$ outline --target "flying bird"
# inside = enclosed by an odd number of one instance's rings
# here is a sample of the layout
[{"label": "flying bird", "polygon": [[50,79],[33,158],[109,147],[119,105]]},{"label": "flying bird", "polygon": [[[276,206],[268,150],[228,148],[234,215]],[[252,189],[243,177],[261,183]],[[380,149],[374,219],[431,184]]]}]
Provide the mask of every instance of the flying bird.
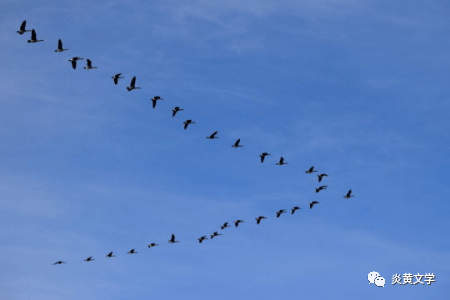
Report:
[{"label": "flying bird", "polygon": [[111,257],[115,257],[115,255],[113,255],[113,251],[112,251],[106,255],[106,257],[111,258]]},{"label": "flying bird", "polygon": [[221,227],[222,230],[228,227],[231,227],[227,224],[229,224],[229,222],[225,222]]},{"label": "flying bird", "polygon": [[123,73],[119,73],[111,77],[113,80],[115,85],[119,84],[118,83],[118,80],[121,78],[125,78],[120,75]]},{"label": "flying bird", "polygon": [[282,209],[276,212],[276,217],[278,218],[282,215],[280,214],[286,213],[286,210],[284,209]]},{"label": "flying bird", "polygon": [[89,257],[84,260],[85,261],[89,262],[94,260],[92,256]]},{"label": "flying bird", "polygon": [[128,86],[127,89],[129,91],[131,91],[135,89],[142,89],[139,87],[135,87],[136,80],[136,76],[134,76],[131,81],[130,84],[129,88]]},{"label": "flying bird", "polygon": [[260,159],[262,164],[264,161],[266,156],[270,155],[272,155],[266,152],[264,152],[260,154]]},{"label": "flying bird", "polygon": [[212,234],[211,234],[210,238],[213,239],[214,237],[222,235],[221,233],[220,235],[217,231],[215,232]]},{"label": "flying bird", "polygon": [[215,132],[211,134],[211,135],[206,138],[209,139],[216,139],[219,137],[216,137],[216,136],[218,132],[219,131],[215,131]]},{"label": "flying bird", "polygon": [[296,206],[292,208],[291,210],[291,214],[292,216],[295,212],[295,211],[300,209],[300,207]]},{"label": "flying bird", "polygon": [[56,50],[53,51],[56,52],[61,52],[69,50],[70,49],[65,49],[63,48],[63,44],[61,39],[58,40],[58,45]]},{"label": "flying bird", "polygon": [[178,107],[175,107],[172,111],[172,117],[176,117],[174,116],[178,113],[176,112],[182,111],[185,109],[181,109],[181,108],[177,106]]},{"label": "flying bird", "polygon": [[87,66],[83,68],[85,69],[89,69],[87,70],[91,69],[95,69],[98,67],[94,67],[93,68],[92,63],[90,59],[85,60],[87,61]]},{"label": "flying bird", "polygon": [[53,265],[64,264],[66,264],[66,262],[62,261],[58,261],[54,263],[53,264]]},{"label": "flying bird", "polygon": [[177,243],[180,242],[175,240],[175,235],[173,234],[172,233],[171,238],[168,242],[169,243]]},{"label": "flying bird", "polygon": [[37,37],[36,32],[33,28],[31,35],[31,39],[26,42],[30,43],[34,43],[41,42],[44,40],[38,40]]},{"label": "flying bird", "polygon": [[203,237],[198,238],[199,243],[202,243],[204,240],[209,239],[205,236],[201,236]]},{"label": "flying bird", "polygon": [[196,123],[191,120],[186,120],[184,123],[183,121],[184,125],[184,129],[186,130],[189,125],[190,124],[194,124]]},{"label": "flying bird", "polygon": [[352,197],[354,197],[354,195],[352,195],[352,190],[350,189],[345,196],[342,196],[347,199],[348,199]]},{"label": "flying bird", "polygon": [[260,216],[256,218],[254,219],[256,219],[256,223],[259,225],[262,219],[268,219],[264,216]]},{"label": "flying bird", "polygon": [[156,108],[157,101],[160,100],[165,100],[159,96],[155,96],[151,99],[152,103],[152,107],[155,108]]},{"label": "flying bird", "polygon": [[20,34],[21,34],[21,35],[26,32],[30,32],[32,30],[27,30],[25,29],[26,25],[26,20],[24,20],[21,24],[19,31],[16,32]]},{"label": "flying bird", "polygon": [[318,179],[318,182],[321,182],[323,178],[323,177],[327,177],[328,175],[324,173],[322,174],[317,175]]},{"label": "flying bird", "polygon": [[310,209],[312,209],[314,205],[319,203],[321,202],[316,201],[312,201],[310,204]]},{"label": "flying bird", "polygon": [[282,157],[280,157],[280,159],[278,163],[275,164],[278,165],[284,165],[289,163],[285,162],[284,163],[284,158]]},{"label": "flying bird", "polygon": [[327,187],[327,185],[323,185],[325,186],[321,186],[315,189],[316,193],[320,192],[321,190],[325,190]]},{"label": "flying bird", "polygon": [[75,71],[77,65],[77,61],[80,60],[84,60],[84,58],[76,57],[74,57],[68,60],[69,61],[70,61],[72,65],[72,67]]},{"label": "flying bird", "polygon": [[150,243],[148,246],[148,248],[154,247],[160,245],[155,243]]},{"label": "flying bird", "polygon": [[244,223],[244,221],[242,220],[236,220],[235,222],[234,220],[235,227],[238,227],[239,225],[239,223]]},{"label": "flying bird", "polygon": [[240,143],[240,139],[235,140],[237,141],[230,147],[236,148],[241,147],[243,147],[243,145],[238,144]]},{"label": "flying bird", "polygon": [[126,253],[131,254],[136,254],[139,253],[135,251],[135,249],[132,249]]},{"label": "flying bird", "polygon": [[304,172],[309,174],[311,173],[316,172],[318,171],[316,170],[314,170],[314,166],[311,167],[311,168]]}]

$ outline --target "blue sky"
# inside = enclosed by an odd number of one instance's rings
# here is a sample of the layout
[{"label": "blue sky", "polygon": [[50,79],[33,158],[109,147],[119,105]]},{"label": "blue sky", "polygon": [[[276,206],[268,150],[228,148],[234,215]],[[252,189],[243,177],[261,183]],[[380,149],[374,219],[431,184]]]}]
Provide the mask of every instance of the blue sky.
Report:
[{"label": "blue sky", "polygon": [[[181,299],[260,299],[341,298],[354,299],[445,298],[450,278],[448,179],[450,140],[448,136],[450,107],[448,80],[450,44],[450,7],[447,1],[379,1],[327,0],[305,1],[120,1],[7,1],[0,1],[0,197],[0,299]],[[393,273],[435,273],[437,282],[423,286],[391,285]],[[200,245],[196,238],[217,231],[225,221],[246,220],[239,228],[226,228],[221,236]],[[20,36],[16,32],[24,19],[44,42],[28,45],[29,33]],[[317,176],[303,173],[311,166],[331,176],[324,179],[328,189],[316,194]],[[91,59],[96,70],[83,70],[85,60],[74,71],[67,60],[74,56]],[[368,284],[367,273],[377,271],[387,280],[384,289]],[[294,216],[286,214],[276,220],[275,211],[301,206]],[[129,92],[125,89],[134,75],[141,89]],[[125,78],[115,87],[110,77],[120,71]],[[152,110],[150,99],[157,94],[165,98]],[[67,52],[55,53],[58,38],[62,39]],[[272,153],[263,165],[259,162],[260,152]],[[177,245],[166,244],[172,233],[181,241]],[[197,122],[184,131],[182,122],[188,119]],[[171,111],[176,105],[185,109],[172,118]],[[260,215],[268,216],[258,227],[253,219]],[[230,147],[238,137],[244,147],[236,149]],[[205,137],[217,130],[219,139],[209,140]],[[282,155],[289,165],[274,165]],[[351,188],[355,198],[341,198]],[[311,210],[307,206],[312,200],[321,202]],[[103,257],[111,250],[118,256],[111,259]],[[149,242],[158,242],[160,247],[145,248]],[[125,254],[133,247],[140,253],[133,255]],[[67,261],[66,265],[52,266],[58,260]],[[89,256],[96,258],[92,263],[82,261]]]}]

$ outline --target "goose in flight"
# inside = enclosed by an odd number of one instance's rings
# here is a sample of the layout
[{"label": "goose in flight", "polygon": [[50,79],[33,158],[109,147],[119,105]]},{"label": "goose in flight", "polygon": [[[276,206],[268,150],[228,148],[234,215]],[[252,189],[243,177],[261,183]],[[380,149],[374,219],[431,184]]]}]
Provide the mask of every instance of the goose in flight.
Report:
[{"label": "goose in flight", "polygon": [[198,238],[199,243],[202,243],[204,240],[209,239],[205,236],[201,236],[203,237]]},{"label": "goose in flight", "polygon": [[89,262],[94,260],[92,256],[89,257],[84,260],[85,261]]},{"label": "goose in flight", "polygon": [[292,208],[291,210],[291,214],[292,216],[295,212],[295,211],[300,209],[300,207],[296,206]]},{"label": "goose in flight", "polygon": [[112,251],[106,255],[106,257],[111,258],[111,257],[115,257],[117,256],[113,255],[113,251]]},{"label": "goose in flight", "polygon": [[177,243],[180,242],[175,240],[175,235],[173,234],[172,233],[171,238],[168,242],[169,243]]},{"label": "goose in flight", "polygon": [[35,43],[45,41],[43,40],[38,40],[37,37],[36,32],[33,28],[31,35],[31,39],[26,42],[31,43]]},{"label": "goose in flight", "polygon": [[235,140],[237,141],[230,147],[236,148],[241,147],[243,147],[243,145],[240,145],[240,139]]},{"label": "goose in flight", "polygon": [[311,167],[311,168],[304,172],[308,174],[315,172],[317,172],[317,170],[314,170],[314,166]]},{"label": "goose in flight", "polygon": [[282,209],[276,212],[276,217],[278,218],[282,215],[280,214],[286,213],[286,210],[284,209]]},{"label": "goose in flight", "polygon": [[256,218],[254,219],[256,219],[256,223],[259,225],[262,219],[268,219],[264,216],[260,216]]},{"label": "goose in flight", "polygon": [[61,39],[58,40],[58,45],[56,50],[53,51],[56,52],[61,52],[69,50],[70,49],[65,49],[63,48],[63,44]]},{"label": "goose in flight", "polygon": [[77,61],[80,60],[84,60],[84,58],[76,57],[74,57],[68,60],[69,61],[70,61],[72,65],[72,67],[75,71],[77,65]]},{"label": "goose in flight", "polygon": [[186,120],[184,123],[183,121],[184,125],[184,129],[186,130],[189,125],[190,124],[194,124],[196,123],[191,120]]},{"label": "goose in flight", "polygon": [[150,243],[148,246],[148,248],[154,247],[160,245],[155,243]]},{"label": "goose in flight", "polygon": [[172,117],[176,117],[174,116],[178,113],[176,112],[182,111],[185,109],[181,109],[181,108],[177,106],[178,107],[175,107],[172,111]]},{"label": "goose in flight", "polygon": [[53,264],[53,265],[64,264],[66,264],[66,262],[62,261],[58,261],[54,263]]},{"label": "goose in flight", "polygon": [[119,73],[111,77],[113,80],[115,85],[119,84],[118,83],[118,80],[121,78],[125,78],[121,76],[122,74],[123,73]]},{"label": "goose in flight", "polygon": [[314,205],[319,203],[321,202],[316,201],[312,201],[310,204],[310,209],[312,209]]},{"label": "goose in flight", "polygon": [[16,32],[20,34],[21,34],[21,35],[26,32],[30,32],[32,30],[27,30],[25,29],[26,25],[26,20],[24,20],[21,24],[19,31]]},{"label": "goose in flight", "polygon": [[238,227],[239,225],[239,223],[244,223],[244,221],[242,220],[236,220],[235,222],[234,220],[235,227]]},{"label": "goose in flight", "polygon": [[321,182],[323,178],[323,177],[327,177],[328,175],[324,173],[322,174],[317,175],[318,179],[318,182]]},{"label": "goose in flight", "polygon": [[347,199],[348,199],[352,197],[354,197],[354,195],[352,195],[352,190],[350,189],[345,196],[342,196]]},{"label": "goose in flight", "polygon": [[260,159],[262,164],[264,161],[266,156],[270,155],[272,155],[266,152],[264,152],[260,154]]},{"label": "goose in flight", "polygon": [[212,240],[214,237],[222,235],[223,234],[221,234],[216,231],[215,233],[214,231],[213,235],[212,233],[210,237]]},{"label": "goose in flight", "polygon": [[87,61],[87,66],[83,68],[85,69],[89,69],[87,70],[91,69],[95,69],[98,67],[94,67],[93,68],[92,63],[90,59],[85,60]]},{"label": "goose in flight", "polygon": [[215,139],[219,138],[216,136],[218,132],[219,131],[215,131],[215,132],[211,134],[211,135],[206,138],[208,139]]},{"label": "goose in flight", "polygon": [[135,251],[135,249],[132,249],[126,253],[131,254],[136,254],[139,253]]},{"label": "goose in flight", "polygon": [[129,88],[128,86],[127,89],[129,91],[131,91],[135,89],[142,89],[139,87],[135,87],[136,80],[136,76],[134,76],[131,81],[130,84]]},{"label": "goose in flight", "polygon": [[325,186],[321,186],[315,189],[316,193],[320,192],[321,190],[325,190],[327,187],[327,185],[323,185]]},{"label": "goose in flight", "polygon": [[278,163],[275,164],[278,165],[284,165],[289,163],[285,162],[284,163],[284,158],[282,157],[280,157],[280,159]]},{"label": "goose in flight", "polygon": [[229,224],[229,222],[225,222],[221,227],[222,230],[228,227],[230,227]]},{"label": "goose in flight", "polygon": [[156,108],[157,101],[160,100],[165,100],[159,96],[155,96],[151,99],[152,103],[152,107],[155,108]]}]

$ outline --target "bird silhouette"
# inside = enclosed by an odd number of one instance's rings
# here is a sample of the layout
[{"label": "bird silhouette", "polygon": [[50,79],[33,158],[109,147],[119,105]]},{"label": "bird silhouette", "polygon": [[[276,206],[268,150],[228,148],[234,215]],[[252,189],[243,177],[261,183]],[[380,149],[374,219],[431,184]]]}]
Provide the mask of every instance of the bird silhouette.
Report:
[{"label": "bird silhouette", "polygon": [[235,227],[238,227],[240,223],[244,223],[244,221],[242,220],[236,220],[235,222],[234,220]]},{"label": "bird silhouette", "polygon": [[319,203],[321,203],[317,201],[314,201],[310,202],[310,209],[312,209],[314,205]]},{"label": "bird silhouette", "polygon": [[184,129],[186,130],[190,124],[194,124],[196,123],[191,120],[186,120],[184,123],[183,121],[184,125]]},{"label": "bird silhouette", "polygon": [[155,243],[150,243],[148,246],[148,248],[154,247],[160,245]]},{"label": "bird silhouette", "polygon": [[311,173],[316,172],[318,171],[314,170],[314,166],[311,167],[311,168],[304,172],[307,173]]},{"label": "bird silhouette", "polygon": [[118,80],[125,77],[120,76],[122,75],[122,73],[118,73],[110,78],[114,79],[113,80],[115,85],[119,84],[118,83]]},{"label": "bird silhouette", "polygon": [[316,193],[320,192],[321,190],[325,190],[327,187],[327,185],[323,185],[325,186],[321,186],[315,189]]},{"label": "bird silhouette", "polygon": [[198,238],[199,243],[202,243],[204,240],[209,239],[205,236],[201,236],[203,237]]},{"label": "bird silhouette", "polygon": [[31,43],[35,43],[45,41],[43,40],[38,40],[37,38],[36,31],[33,29],[32,28],[31,39],[26,42]]},{"label": "bird silhouette", "polygon": [[212,240],[214,237],[222,235],[223,234],[221,234],[216,231],[215,233],[214,231],[213,235],[212,233],[210,237]]},{"label": "bird silhouette", "polygon": [[172,117],[176,117],[174,116],[178,113],[176,112],[182,111],[185,109],[181,109],[181,108],[177,106],[178,107],[175,107],[172,111]]},{"label": "bird silhouette", "polygon": [[240,139],[235,140],[237,141],[230,147],[236,148],[241,147],[243,147],[243,145],[240,145]]},{"label": "bird silhouette", "polygon": [[278,218],[282,215],[280,214],[286,213],[286,210],[284,209],[282,209],[276,212],[276,217]]},{"label": "bird silhouette", "polygon": [[115,255],[113,255],[113,251],[109,252],[106,256],[106,257],[111,258],[111,257],[115,257]]},{"label": "bird silhouette", "polygon": [[295,211],[300,209],[300,207],[296,206],[292,208],[291,210],[291,214],[292,216],[295,212]]},{"label": "bird silhouette", "polygon": [[227,224],[229,224],[229,222],[225,222],[221,227],[222,230],[228,227],[231,227]]},{"label": "bird silhouette", "polygon": [[151,99],[152,103],[152,107],[155,108],[156,108],[157,101],[160,100],[165,100],[159,96],[155,96]]},{"label": "bird silhouette", "polygon": [[89,257],[84,260],[85,261],[89,262],[94,260],[92,256]]},{"label": "bird silhouette", "polygon": [[24,20],[21,24],[19,31],[16,32],[19,33],[21,35],[26,32],[30,32],[32,30],[27,30],[25,29],[26,25],[26,20]]},{"label": "bird silhouette", "polygon": [[266,152],[264,152],[260,154],[260,159],[261,163],[263,163],[265,159],[266,156],[270,155],[272,155]]},{"label": "bird silhouette", "polygon": [[97,67],[92,66],[92,61],[90,59],[86,59],[87,64],[85,68],[84,66],[84,69],[89,69],[87,70],[92,69],[96,69]]},{"label": "bird silhouette", "polygon": [[256,219],[256,223],[259,225],[262,219],[268,219],[264,216],[260,216],[256,218],[254,219]]},{"label": "bird silhouette", "polygon": [[180,242],[175,240],[175,235],[173,234],[172,233],[171,238],[168,242],[169,243],[177,243]]},{"label": "bird silhouette", "polygon": [[280,159],[278,163],[275,164],[278,165],[284,165],[289,163],[285,162],[284,161],[284,157],[280,157]]},{"label": "bird silhouette", "polygon": [[211,135],[206,138],[208,139],[215,139],[219,138],[216,136],[218,132],[219,131],[215,131],[215,132],[211,134]]},{"label": "bird silhouette", "polygon": [[76,57],[74,57],[68,60],[69,61],[70,61],[72,65],[72,68],[75,70],[77,66],[77,61],[80,60],[84,60],[84,58]]},{"label": "bird silhouette", "polygon": [[348,199],[352,197],[354,197],[354,195],[352,195],[352,190],[350,189],[345,196],[342,196],[347,199]]},{"label": "bird silhouette", "polygon": [[139,253],[135,251],[135,249],[132,249],[126,253],[131,254],[136,254]]},{"label": "bird silhouette", "polygon": [[327,177],[328,175],[324,173],[322,174],[317,175],[318,179],[318,182],[321,182],[323,178],[323,177]]},{"label": "bird silhouette", "polygon": [[70,49],[65,49],[63,48],[63,44],[61,39],[59,39],[58,42],[57,49],[53,51],[57,52],[61,52],[69,50]]},{"label": "bird silhouette", "polygon": [[66,264],[66,262],[62,261],[58,261],[54,263],[53,264],[53,265],[64,264]]},{"label": "bird silhouette", "polygon": [[127,89],[129,91],[131,91],[135,89],[141,89],[140,87],[136,87],[135,85],[136,81],[136,76],[134,76],[131,81],[130,84],[129,88],[128,86]]}]

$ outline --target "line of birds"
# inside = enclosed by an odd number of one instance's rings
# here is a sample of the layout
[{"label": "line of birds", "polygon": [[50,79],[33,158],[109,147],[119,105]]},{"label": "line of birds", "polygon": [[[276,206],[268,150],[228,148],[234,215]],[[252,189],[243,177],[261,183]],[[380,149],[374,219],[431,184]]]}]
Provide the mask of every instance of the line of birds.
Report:
[{"label": "line of birds", "polygon": [[[287,213],[287,209],[281,209],[276,212],[276,218],[279,218],[282,214]],[[256,224],[259,225],[263,219],[267,219],[268,218],[262,215],[255,218]],[[169,238],[168,243],[180,243],[176,239],[175,234],[172,234],[170,240]],[[210,235],[210,239],[214,239],[212,238],[223,235],[216,230]],[[241,219],[233,221],[235,227],[238,228],[240,223],[246,223]],[[222,231],[226,228],[231,227],[230,222],[226,222],[220,227]],[[204,241],[208,239],[208,237],[204,235],[197,239],[200,244]],[[298,206],[294,206],[291,210],[291,215],[293,215],[296,211],[302,209]],[[342,196],[347,199],[353,197],[351,190],[349,190],[345,196]],[[108,258],[117,257],[113,254],[113,250],[104,256]],[[159,246],[159,244],[152,242],[146,247],[150,248],[154,247]],[[309,206],[311,210],[315,204],[321,203],[317,201],[311,201]],[[138,252],[134,248],[127,252],[127,254],[137,254]],[[95,260],[92,256],[90,256],[83,260],[89,262]],[[55,265],[66,264],[66,262],[61,260],[52,264]]]},{"label": "line of birds", "polygon": [[[22,35],[22,34],[31,31],[31,38],[27,43],[34,43],[41,42],[44,40],[38,40],[34,29],[30,30],[26,30],[26,20],[22,22],[19,31],[16,32]],[[136,75],[131,80],[130,85],[125,88],[129,91],[142,88],[136,86]],[[76,69],[78,60],[84,60],[84,58],[75,56],[69,59],[74,70]],[[64,48],[61,38],[59,40],[55,52],[61,52],[69,50]],[[118,85],[119,79],[123,79],[122,73],[118,73],[111,77],[115,85]],[[155,96],[151,99],[153,108],[156,108],[157,102],[164,99],[159,96]],[[268,152],[264,152],[259,155],[261,163],[264,163],[266,157],[272,155]],[[172,117],[175,117],[177,113],[184,110],[184,109],[177,106],[172,109]],[[231,147],[236,148],[244,147],[243,146],[239,137]],[[84,69],[95,69],[98,67],[92,66],[92,61],[86,58],[87,64]],[[318,182],[321,183],[324,177],[328,177],[329,175],[325,173],[317,174]],[[195,124],[195,122],[189,119],[183,122],[185,131],[190,124]],[[327,189],[328,185],[321,185],[315,189],[316,194],[321,191]],[[205,138],[209,139],[218,139],[218,131],[216,131]],[[284,165],[288,164],[282,155],[279,160],[275,165]],[[264,216],[255,217],[257,226],[264,219],[268,219]],[[318,172],[313,166],[304,172],[310,174]],[[350,189],[343,197],[347,199],[354,197]],[[276,217],[279,218],[283,213],[287,213],[285,209],[282,209],[276,212]],[[172,234],[171,239],[167,242],[172,243],[178,243],[175,238],[175,234]],[[210,235],[210,239],[222,235],[216,231]],[[208,239],[207,236],[203,236],[197,239],[201,244],[204,240]],[[234,220],[235,227],[244,222],[243,220]],[[229,227],[229,222],[225,222],[221,227],[222,230]],[[294,214],[300,207],[296,206],[291,209],[291,214]],[[313,201],[309,205],[311,210],[314,205],[321,202]],[[135,249],[131,249],[127,254],[136,254]],[[147,246],[150,248],[160,244],[152,243]],[[94,261],[93,257],[89,257],[84,260],[87,261]],[[57,261],[53,265],[66,263],[63,261]],[[106,257],[115,257],[111,251]]]}]

